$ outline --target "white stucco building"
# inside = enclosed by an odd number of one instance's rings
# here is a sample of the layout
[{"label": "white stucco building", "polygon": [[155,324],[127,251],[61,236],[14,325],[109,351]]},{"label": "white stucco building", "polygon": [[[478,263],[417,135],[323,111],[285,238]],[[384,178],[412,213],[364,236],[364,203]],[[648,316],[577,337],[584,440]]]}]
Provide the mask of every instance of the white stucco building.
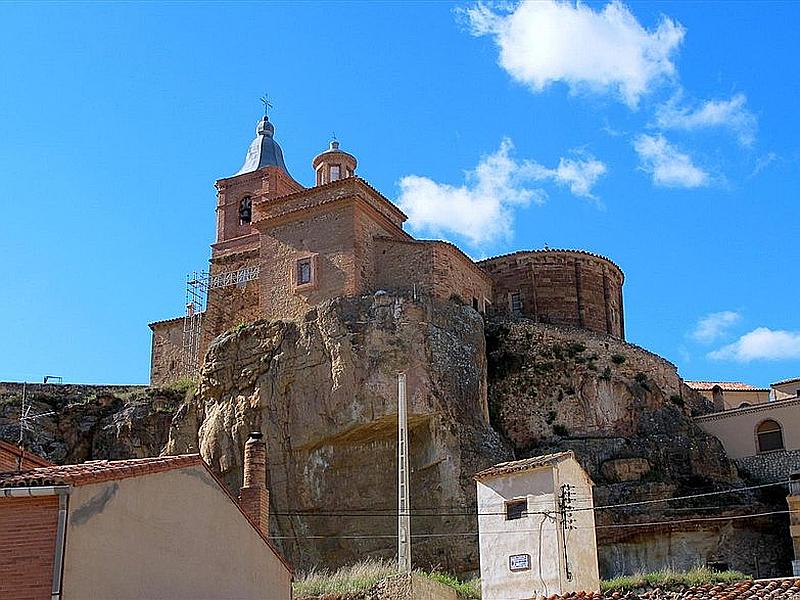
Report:
[{"label": "white stucco building", "polygon": [[576,460],[573,452],[569,451],[499,464],[476,474],[482,595],[483,600],[520,600],[575,591],[600,591],[591,480]]}]

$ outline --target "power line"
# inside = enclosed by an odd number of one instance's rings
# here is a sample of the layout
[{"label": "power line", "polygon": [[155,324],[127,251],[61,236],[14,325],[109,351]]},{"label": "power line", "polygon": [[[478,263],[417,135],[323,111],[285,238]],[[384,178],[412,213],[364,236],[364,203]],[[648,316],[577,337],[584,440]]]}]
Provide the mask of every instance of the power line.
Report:
[{"label": "power line", "polygon": [[[800,510],[783,510],[759,513],[714,517],[701,517],[689,519],[645,522],[639,523],[606,525],[602,526],[596,526],[596,529],[632,528],[639,527],[649,527],[659,525],[669,525],[679,523],[738,520],[752,518],[759,518],[771,516],[800,513]],[[269,536],[272,539],[396,539],[396,535],[370,534],[346,534],[342,535],[304,535],[282,536]],[[480,534],[476,531],[469,532],[432,533],[424,534],[413,534],[412,538],[474,537]],[[536,529],[519,529],[512,531],[492,531],[482,532],[486,534],[507,534],[511,535],[525,533],[534,533]],[[594,529],[590,527],[576,527],[576,529]]]},{"label": "power line", "polygon": [[[687,500],[717,495],[730,494],[769,487],[787,485],[789,480],[777,482],[688,495],[606,505],[574,507],[572,511],[601,510],[614,509],[668,502]],[[339,511],[296,511],[274,512],[276,516],[293,516],[304,517],[308,516],[323,517],[396,517],[397,509],[373,509],[354,509]],[[506,512],[478,512],[469,510],[468,507],[446,507],[444,508],[421,508],[410,511],[416,517],[436,517],[487,516],[505,516]],[[550,515],[553,510],[527,510],[526,515]],[[671,510],[707,510],[723,507],[678,507]],[[589,502],[588,496],[574,499],[581,502]],[[544,503],[543,506],[550,507],[552,503]]]}]

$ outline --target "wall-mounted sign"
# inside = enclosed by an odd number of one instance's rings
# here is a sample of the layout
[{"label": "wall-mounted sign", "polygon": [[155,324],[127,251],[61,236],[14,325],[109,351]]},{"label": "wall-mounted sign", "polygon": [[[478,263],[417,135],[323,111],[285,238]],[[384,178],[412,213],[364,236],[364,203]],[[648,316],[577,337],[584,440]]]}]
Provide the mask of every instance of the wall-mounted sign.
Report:
[{"label": "wall-mounted sign", "polygon": [[528,554],[509,555],[509,567],[512,572],[519,571],[530,570],[530,555]]}]

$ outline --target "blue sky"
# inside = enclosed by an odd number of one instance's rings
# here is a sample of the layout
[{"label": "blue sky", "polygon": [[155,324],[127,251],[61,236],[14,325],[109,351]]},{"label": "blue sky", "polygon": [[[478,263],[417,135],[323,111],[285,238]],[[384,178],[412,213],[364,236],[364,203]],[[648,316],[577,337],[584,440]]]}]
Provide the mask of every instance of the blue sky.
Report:
[{"label": "blue sky", "polygon": [[146,323],[182,313],[186,271],[205,268],[214,231],[214,180],[238,171],[260,115],[259,97],[268,91],[275,105],[271,116],[291,174],[306,186],[314,183],[310,162],[335,132],[344,148],[359,157],[359,174],[406,209],[415,235],[452,239],[476,259],[522,248],[580,248],[609,256],[624,269],[627,338],[675,362],[686,379],[743,380],[760,385],[800,374],[800,317],[796,311],[800,226],[800,120],[797,114],[800,4],[683,2],[485,5],[472,3],[6,3],[0,5],[0,170],[3,178],[0,380],[37,380],[49,373],[70,382],[136,383],[148,380],[150,335]]}]

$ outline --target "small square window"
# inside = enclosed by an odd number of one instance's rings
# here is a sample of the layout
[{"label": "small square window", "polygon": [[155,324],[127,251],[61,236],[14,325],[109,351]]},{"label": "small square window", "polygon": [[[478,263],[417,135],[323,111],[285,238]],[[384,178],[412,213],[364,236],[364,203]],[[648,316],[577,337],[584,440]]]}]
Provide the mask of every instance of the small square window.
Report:
[{"label": "small square window", "polygon": [[513,520],[525,518],[527,515],[527,499],[510,501],[506,503],[506,520]]},{"label": "small square window", "polygon": [[310,284],[312,281],[312,267],[311,258],[305,258],[297,261],[297,285],[301,285]]},{"label": "small square window", "polygon": [[512,314],[517,315],[521,315],[523,310],[523,304],[520,292],[512,292],[510,296],[510,306]]}]

